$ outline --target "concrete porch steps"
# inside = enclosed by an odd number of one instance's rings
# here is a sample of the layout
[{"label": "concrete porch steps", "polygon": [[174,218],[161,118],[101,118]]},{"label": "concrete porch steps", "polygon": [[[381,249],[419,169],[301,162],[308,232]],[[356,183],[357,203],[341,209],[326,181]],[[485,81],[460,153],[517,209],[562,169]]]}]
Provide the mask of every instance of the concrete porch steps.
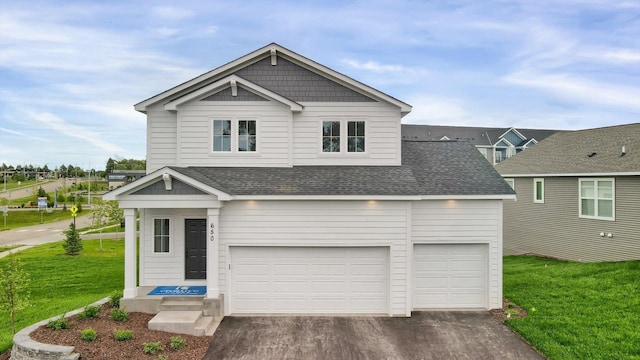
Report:
[{"label": "concrete porch steps", "polygon": [[204,298],[189,296],[187,297],[167,297],[163,298],[159,306],[159,312],[149,321],[148,326],[149,329],[182,334],[198,336],[210,336],[214,333],[221,321],[223,317],[215,316],[204,316]]}]

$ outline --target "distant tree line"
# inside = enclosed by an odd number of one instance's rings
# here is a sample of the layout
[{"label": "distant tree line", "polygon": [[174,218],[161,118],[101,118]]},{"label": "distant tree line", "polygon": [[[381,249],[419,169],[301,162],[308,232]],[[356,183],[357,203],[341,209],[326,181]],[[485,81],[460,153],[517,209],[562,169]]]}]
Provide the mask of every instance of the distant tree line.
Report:
[{"label": "distant tree line", "polygon": [[126,159],[117,160],[110,157],[106,163],[105,170],[85,169],[79,166],[75,166],[71,164],[65,165],[63,164],[51,170],[47,165],[41,166],[35,166],[31,164],[26,165],[20,164],[17,165],[2,163],[0,170],[4,177],[5,171],[9,172],[12,180],[16,181],[35,180],[37,176],[48,178],[59,178],[82,177],[86,177],[88,173],[99,178],[103,178],[114,170],[146,170],[146,160]]}]

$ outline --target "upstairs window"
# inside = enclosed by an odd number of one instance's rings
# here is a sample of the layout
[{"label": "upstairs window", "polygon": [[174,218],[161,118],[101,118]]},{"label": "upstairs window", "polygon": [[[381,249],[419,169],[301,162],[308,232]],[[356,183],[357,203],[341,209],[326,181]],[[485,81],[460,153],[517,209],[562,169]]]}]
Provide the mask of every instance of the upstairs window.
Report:
[{"label": "upstairs window", "polygon": [[170,233],[170,221],[166,218],[161,219],[154,219],[154,253],[169,253]]},{"label": "upstairs window", "polygon": [[544,179],[542,178],[535,178],[534,181],[534,203],[544,203]]},{"label": "upstairs window", "polygon": [[227,152],[231,153],[240,152],[257,152],[257,120],[218,120],[216,119],[212,121],[212,150],[214,153],[221,152]]},{"label": "upstairs window", "polygon": [[615,183],[613,178],[606,178],[604,179],[579,179],[579,191],[580,195],[579,212],[579,217],[588,218],[610,220],[615,220]]},{"label": "upstairs window", "polygon": [[231,120],[213,120],[213,151],[217,152],[221,152],[223,151],[227,152],[231,151]]},{"label": "upstairs window", "polygon": [[364,153],[366,150],[366,125],[364,121],[327,120],[329,121],[322,121],[322,153]]},{"label": "upstairs window", "polygon": [[322,137],[322,152],[340,152],[340,121],[323,121],[322,126],[322,130],[323,134]]}]

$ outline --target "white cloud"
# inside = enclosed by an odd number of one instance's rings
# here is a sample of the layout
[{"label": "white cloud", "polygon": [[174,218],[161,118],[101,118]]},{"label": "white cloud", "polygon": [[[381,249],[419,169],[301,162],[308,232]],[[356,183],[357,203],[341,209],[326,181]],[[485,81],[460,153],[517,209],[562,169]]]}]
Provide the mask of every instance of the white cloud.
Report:
[{"label": "white cloud", "polygon": [[412,112],[403,118],[403,123],[420,124],[445,125],[459,125],[468,124],[469,120],[469,113],[465,110],[463,101],[460,99],[439,97],[431,94],[420,94],[409,98],[406,101],[413,106]]},{"label": "white cloud", "polygon": [[50,141],[48,140],[43,138],[22,133],[22,132],[0,127],[0,132],[4,132],[15,136],[19,136],[25,138],[38,141]]},{"label": "white cloud", "polygon": [[342,61],[342,62],[356,69],[370,71],[378,73],[401,72],[406,69],[401,65],[380,64],[380,63],[373,61],[369,61],[363,62],[356,60],[350,59],[346,59]]},{"label": "white cloud", "polygon": [[162,6],[152,8],[152,14],[162,19],[173,21],[177,21],[186,19],[192,17],[194,14],[194,12],[183,7]]}]

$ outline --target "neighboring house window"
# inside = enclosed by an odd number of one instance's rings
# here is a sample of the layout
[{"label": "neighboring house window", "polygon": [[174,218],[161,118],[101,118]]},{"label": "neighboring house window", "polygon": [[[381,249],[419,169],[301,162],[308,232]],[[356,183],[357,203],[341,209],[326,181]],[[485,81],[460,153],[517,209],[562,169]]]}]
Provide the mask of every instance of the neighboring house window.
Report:
[{"label": "neighboring house window", "polygon": [[515,182],[513,178],[505,178],[504,180],[506,181],[513,190],[515,190]]},{"label": "neighboring house window", "polygon": [[242,120],[238,122],[238,151],[256,151],[256,120]]},{"label": "neighboring house window", "polygon": [[228,152],[231,151],[231,120],[213,120],[213,151],[218,152],[224,151]]},{"label": "neighboring house window", "polygon": [[604,179],[579,179],[579,185],[580,201],[579,206],[580,210],[579,217],[610,220],[615,220],[615,183],[613,178],[606,178]]},{"label": "neighboring house window", "polygon": [[322,136],[322,152],[340,152],[340,121],[323,121],[322,126],[323,135]]},{"label": "neighboring house window", "polygon": [[484,159],[488,159],[488,155],[487,148],[477,148],[481,154],[486,158]]},{"label": "neighboring house window", "polygon": [[542,178],[535,178],[534,181],[534,203],[544,203],[544,179]]},{"label": "neighboring house window", "polygon": [[348,121],[348,132],[347,137],[348,145],[347,152],[365,152],[365,125],[364,121]]},{"label": "neighboring house window", "polygon": [[328,121],[322,121],[322,153],[362,153],[366,152],[366,126],[365,121],[326,120]]},{"label": "neighboring house window", "polygon": [[163,218],[165,219],[154,219],[154,253],[169,253],[170,228],[170,224],[169,219]]},{"label": "neighboring house window", "polygon": [[212,152],[257,152],[257,140],[258,135],[257,124],[257,120],[213,120],[212,139]]}]

